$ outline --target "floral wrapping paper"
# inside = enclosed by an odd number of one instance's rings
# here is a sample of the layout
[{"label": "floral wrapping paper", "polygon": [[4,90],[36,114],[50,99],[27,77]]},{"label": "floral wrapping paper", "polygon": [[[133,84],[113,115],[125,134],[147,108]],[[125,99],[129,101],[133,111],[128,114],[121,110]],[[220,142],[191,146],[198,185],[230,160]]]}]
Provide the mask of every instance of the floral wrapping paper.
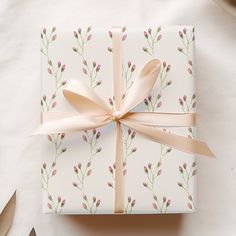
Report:
[{"label": "floral wrapping paper", "polygon": [[[43,199],[43,212],[57,214],[114,214],[115,136],[114,123],[102,128],[75,133],[48,134],[42,137],[42,164],[41,168]],[[196,162],[194,156],[148,140],[132,130],[122,126],[124,166],[123,172],[125,180],[125,214],[149,214],[182,213],[192,212],[196,210]],[[131,87],[136,74],[144,63],[148,60],[155,57],[161,59],[162,67],[158,81],[150,95],[134,110],[152,112],[195,112],[196,101],[194,71],[194,28],[190,26],[152,26],[144,28],[128,28],[124,26],[122,30],[123,54],[123,71],[124,97]],[[64,99],[62,91],[70,79],[82,80],[112,106],[114,102],[112,91],[112,35],[111,28],[105,28],[101,29],[89,26],[69,30],[65,30],[54,27],[50,28],[44,28],[41,33],[41,65],[42,87],[41,107],[43,111],[75,111]],[[171,132],[194,138],[196,130],[192,127],[171,128],[162,127],[167,132]]]}]

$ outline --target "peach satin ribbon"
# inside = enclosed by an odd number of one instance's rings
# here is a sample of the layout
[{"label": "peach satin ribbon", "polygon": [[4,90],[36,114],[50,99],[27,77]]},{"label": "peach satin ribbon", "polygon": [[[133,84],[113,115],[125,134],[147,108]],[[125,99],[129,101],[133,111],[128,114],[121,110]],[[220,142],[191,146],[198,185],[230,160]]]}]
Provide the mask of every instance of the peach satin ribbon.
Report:
[{"label": "peach satin ribbon", "polygon": [[124,213],[124,187],[123,166],[122,135],[121,124],[124,124],[147,138],[154,141],[182,151],[193,154],[198,154],[206,156],[213,157],[214,155],[205,143],[201,141],[166,132],[152,127],[155,126],[164,127],[168,126],[173,127],[195,126],[195,114],[177,113],[136,112],[130,111],[144,100],[151,91],[158,77],[162,65],[158,59],[153,59],[149,61],[144,65],[124,99],[122,97],[123,93],[122,84],[122,43],[121,28],[113,27],[112,38],[113,70],[114,110],[90,88],[79,80],[72,80],[68,83],[67,88],[62,91],[67,101],[78,111],[73,113],[65,113],[53,112],[43,113],[43,123],[34,134],[41,134],[56,133],[72,131],[83,131],[104,126],[111,122],[116,122],[116,157],[115,162],[116,166],[115,179],[115,213]]}]

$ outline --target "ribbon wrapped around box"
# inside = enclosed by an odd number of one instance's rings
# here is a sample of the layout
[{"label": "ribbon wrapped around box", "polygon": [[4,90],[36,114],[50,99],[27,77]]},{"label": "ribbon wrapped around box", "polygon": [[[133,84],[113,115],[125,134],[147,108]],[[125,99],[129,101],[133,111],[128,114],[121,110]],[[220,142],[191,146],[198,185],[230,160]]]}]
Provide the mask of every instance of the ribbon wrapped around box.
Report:
[{"label": "ribbon wrapped around box", "polygon": [[[122,44],[124,40],[124,29],[120,27],[113,27],[109,33],[112,40],[112,47],[110,50],[112,54],[113,68],[113,92],[112,107],[106,102],[90,87],[80,80],[70,80],[63,90],[63,94],[69,104],[73,106],[77,112],[42,112],[42,124],[34,134],[49,134],[49,140],[54,138],[53,134],[61,135],[65,133],[81,131],[87,132],[92,129],[95,134],[96,129],[107,125],[112,122],[115,122],[116,136],[116,145],[114,169],[109,168],[114,176],[115,203],[114,208],[114,213],[128,213],[127,208],[130,202],[130,209],[135,206],[135,201],[128,197],[128,205],[125,204],[124,193],[124,183],[125,179],[124,170],[124,154],[122,138],[122,130],[121,125],[128,127],[128,133],[135,132],[145,138],[158,143],[162,145],[188,153],[201,155],[211,157],[215,156],[204,142],[191,138],[161,130],[160,128],[173,127],[191,127],[195,126],[195,113],[188,112],[180,113],[171,113],[151,111],[143,112],[133,111],[136,106],[151,99],[149,95],[152,91],[158,79],[160,79],[160,73],[163,68],[162,62],[158,59],[154,58],[148,60],[140,69],[140,71],[133,80],[132,84],[128,90],[124,92],[123,79],[123,53]],[[163,199],[162,207],[159,201],[153,190],[153,208],[160,211],[161,213],[167,210],[169,200]],[[84,209],[91,213],[96,213],[93,209],[94,204],[96,209],[101,203],[93,196],[93,206],[89,205],[86,194],[82,191],[84,201],[82,205]],[[52,196],[48,193],[49,202],[48,207],[52,209],[56,209],[54,213],[60,213],[55,205],[55,201],[53,202]],[[177,184],[187,191],[189,200],[188,207],[193,209],[194,205],[191,200],[192,197],[187,188],[181,183]],[[187,173],[187,169],[185,162],[183,167],[179,167],[180,174]],[[144,170],[148,175],[152,168],[149,162],[148,167],[144,166]],[[64,200],[59,197],[57,201],[62,210]],[[144,35],[148,39],[148,34],[152,36],[150,28]],[[82,183],[84,177],[81,171],[81,178],[78,177],[79,183]],[[80,31],[74,33],[75,39],[79,37]],[[80,166],[73,168],[78,175]],[[183,177],[186,184],[190,175],[190,173],[187,177]],[[186,34],[185,29],[183,32],[179,32],[181,38],[183,38],[182,34]],[[87,40],[91,36],[88,34],[91,29],[88,27]],[[144,187],[152,188],[150,186],[143,183]],[[74,183],[74,187],[80,188],[78,184]],[[42,169],[42,174],[46,169],[45,165]],[[87,62],[84,59],[83,63],[86,67]],[[100,68],[93,65],[95,69]],[[76,52],[79,49],[72,49]],[[87,166],[92,165],[88,162]],[[192,170],[195,164],[193,162]],[[187,99],[183,98],[183,102]],[[157,176],[161,174],[157,172]],[[82,136],[86,139],[86,136]]]}]

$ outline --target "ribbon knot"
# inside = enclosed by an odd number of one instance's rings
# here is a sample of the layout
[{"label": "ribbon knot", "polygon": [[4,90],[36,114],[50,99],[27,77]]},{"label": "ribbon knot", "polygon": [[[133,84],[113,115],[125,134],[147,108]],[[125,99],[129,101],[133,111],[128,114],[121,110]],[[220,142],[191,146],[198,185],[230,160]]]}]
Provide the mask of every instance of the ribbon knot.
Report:
[{"label": "ribbon knot", "polygon": [[120,111],[114,111],[112,117],[112,121],[115,122],[119,120],[120,118],[120,113],[121,115]]},{"label": "ribbon knot", "polygon": [[58,113],[51,112],[43,113],[43,123],[34,134],[44,134],[65,132],[74,131],[83,131],[104,126],[113,121],[116,122],[116,157],[115,162],[116,166],[115,179],[115,213],[124,213],[124,184],[122,146],[122,133],[121,124],[127,126],[147,138],[151,140],[182,151],[193,154],[198,154],[212,157],[214,155],[205,143],[196,139],[192,139],[157,129],[154,127],[190,127],[195,125],[195,114],[177,113],[138,112],[130,112],[149,95],[157,80],[161,67],[161,62],[157,59],[153,59],[149,61],[142,67],[140,72],[134,80],[132,86],[126,95],[125,99],[122,99],[122,32],[121,28],[114,28],[112,35],[113,47],[112,51],[113,59],[113,74],[115,105],[115,112],[114,113],[107,103],[90,88],[84,84],[81,80],[72,80],[68,83],[67,88],[62,91],[68,102],[77,110],[77,113]]}]

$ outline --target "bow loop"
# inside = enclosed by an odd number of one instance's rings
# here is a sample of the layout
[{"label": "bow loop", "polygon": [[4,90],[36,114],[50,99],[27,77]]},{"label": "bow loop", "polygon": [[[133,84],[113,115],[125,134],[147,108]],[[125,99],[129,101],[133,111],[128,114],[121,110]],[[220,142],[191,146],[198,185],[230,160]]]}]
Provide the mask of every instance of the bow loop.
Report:
[{"label": "bow loop", "polygon": [[160,60],[156,59],[152,59],[145,64],[139,74],[134,80],[134,82],[132,86],[128,92],[127,95],[121,105],[121,116],[123,116],[128,112],[130,111],[141,102],[149,95],[153,88],[156,81],[157,81],[159,73],[161,68],[161,64]]},{"label": "bow loop", "polygon": [[63,90],[63,92],[64,96],[67,100],[79,113],[89,115],[105,115],[109,114],[112,115],[112,111],[108,106],[108,104],[89,87],[86,84],[79,80],[71,80],[68,84],[66,89]]}]

